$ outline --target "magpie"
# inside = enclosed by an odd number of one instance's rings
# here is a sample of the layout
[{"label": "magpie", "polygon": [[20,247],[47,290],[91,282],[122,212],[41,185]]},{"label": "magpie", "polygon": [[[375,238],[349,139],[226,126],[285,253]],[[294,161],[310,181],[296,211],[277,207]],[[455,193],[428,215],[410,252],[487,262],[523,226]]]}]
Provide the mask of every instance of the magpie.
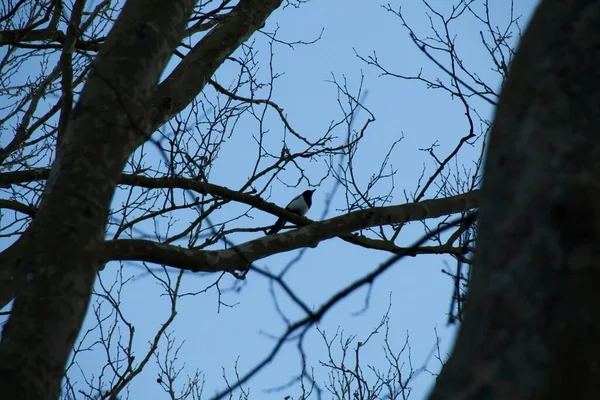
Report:
[{"label": "magpie", "polygon": [[[300,195],[294,198],[285,208],[285,209],[298,215],[303,216],[307,213],[310,208],[312,204],[312,196],[315,190],[306,190]],[[267,235],[271,235],[275,234],[280,231],[283,227],[286,221],[283,217],[280,217],[273,226],[270,231],[267,232]]]}]

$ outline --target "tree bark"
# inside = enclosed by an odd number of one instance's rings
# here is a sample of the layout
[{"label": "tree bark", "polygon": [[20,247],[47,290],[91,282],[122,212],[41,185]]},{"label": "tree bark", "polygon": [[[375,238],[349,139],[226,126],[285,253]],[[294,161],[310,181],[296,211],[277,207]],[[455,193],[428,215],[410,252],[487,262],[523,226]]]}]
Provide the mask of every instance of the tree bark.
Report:
[{"label": "tree bark", "polygon": [[173,72],[159,85],[159,79],[174,51],[181,41],[196,0],[159,1],[155,0],[128,0],[106,40],[102,45],[78,102],[71,114],[55,161],[49,174],[41,204],[32,224],[18,241],[0,255],[0,277],[3,295],[17,293],[9,320],[4,328],[0,345],[0,392],[4,398],[27,399],[56,399],[59,395],[64,367],[85,315],[95,275],[104,262],[104,235],[112,197],[127,158],[142,143],[163,123],[185,108],[202,89],[215,71],[234,50],[264,24],[269,15],[281,4],[281,0],[240,0],[228,19],[202,38]]},{"label": "tree bark", "polygon": [[64,367],[85,315],[95,275],[101,265],[104,235],[111,199],[127,157],[152,132],[142,110],[171,55],[183,36],[185,27],[194,5],[193,0],[165,1],[130,0],[126,4],[94,63],[93,68],[70,120],[59,152],[50,173],[43,199],[35,219],[27,231],[2,261],[16,266],[25,277],[27,283],[18,291],[9,320],[4,328],[0,345],[0,392],[4,399],[55,399],[59,396]]},{"label": "tree bark", "polygon": [[600,1],[574,0],[545,0],[538,8],[520,44],[502,92],[491,135],[485,167],[479,214],[479,235],[463,324],[451,356],[441,372],[429,399],[600,399],[600,203],[600,8]]}]

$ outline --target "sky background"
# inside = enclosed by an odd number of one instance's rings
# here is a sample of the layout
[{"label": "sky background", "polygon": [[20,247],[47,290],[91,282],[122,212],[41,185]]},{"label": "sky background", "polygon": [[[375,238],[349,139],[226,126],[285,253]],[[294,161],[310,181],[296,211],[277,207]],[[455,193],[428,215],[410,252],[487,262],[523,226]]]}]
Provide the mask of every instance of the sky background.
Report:
[{"label": "sky background", "polygon": [[[402,7],[403,15],[419,36],[431,36],[426,6],[420,1],[369,2],[354,0],[311,1],[298,7],[277,10],[264,26],[268,32],[278,28],[278,38],[289,41],[321,39],[314,44],[290,46],[274,43],[273,70],[282,74],[275,82],[272,100],[283,107],[294,129],[311,139],[323,135],[332,120],[340,117],[333,77],[356,90],[363,74],[363,101],[377,120],[370,126],[356,156],[358,180],[364,183],[378,170],[391,145],[403,135],[403,140],[393,149],[389,163],[396,171],[392,204],[404,204],[404,192],[414,192],[424,165],[430,174],[434,166],[430,157],[420,150],[438,142],[437,154],[445,157],[468,130],[461,103],[440,90],[429,90],[424,83],[379,76],[379,71],[360,60],[355,53],[367,56],[376,52],[382,64],[398,74],[415,75],[422,69],[424,77],[447,79],[443,72],[426,58],[411,41],[400,20],[381,6]],[[357,336],[352,349],[378,325],[390,305],[389,337],[393,350],[399,351],[408,336],[413,369],[424,369],[411,381],[412,399],[424,399],[441,364],[432,356],[438,334],[441,357],[449,353],[457,327],[447,325],[453,282],[440,270],[456,265],[449,257],[423,255],[402,260],[372,284],[369,294],[365,287],[335,306],[318,326],[331,339],[336,332]],[[220,285],[224,289],[234,286],[236,290],[223,291],[221,300],[235,307],[218,307],[218,293],[214,288],[196,296],[180,298],[177,317],[168,330],[182,347],[177,362],[186,376],[198,368],[204,373],[206,399],[225,387],[223,373],[233,380],[235,364],[241,376],[266,356],[286,326],[274,308],[269,280],[251,272],[243,283],[236,282],[232,276],[223,276]],[[384,262],[390,255],[357,247],[334,238],[304,251],[300,261],[286,276],[286,281],[308,306],[318,308],[328,297]],[[123,270],[125,277],[135,276],[121,293],[122,311],[136,325],[135,353],[148,349],[148,342],[169,313],[169,304],[158,284],[135,265],[127,264]],[[254,125],[243,118],[236,128],[230,146],[226,146],[213,167],[210,182],[234,189],[246,181],[256,154],[253,136]],[[270,393],[263,390],[283,385],[298,373],[301,361],[295,344],[290,344],[256,377],[247,384],[253,399],[298,399],[298,386]],[[500,83],[478,34],[484,27],[467,14],[452,25],[458,49],[465,63],[495,89]],[[318,364],[327,358],[327,347],[317,331],[311,328],[304,342],[309,367],[314,367],[315,380],[324,388],[328,371]],[[153,360],[129,387],[130,399],[166,399],[156,383],[157,368]],[[307,186],[291,187],[298,177],[292,171],[268,190],[268,200],[284,206]],[[369,364],[384,371],[387,367],[382,347],[385,329],[373,337],[360,355],[364,371]],[[336,181],[329,175],[317,189],[308,218],[321,218],[326,200],[330,197]],[[261,259],[256,266],[278,273],[302,250]],[[184,290],[199,291],[215,282],[215,275],[185,274]],[[267,37],[257,32],[250,40],[255,40],[262,74],[268,74],[269,46]],[[511,8],[506,0],[490,0],[490,14],[497,25],[505,26]],[[80,354],[79,366],[89,374],[102,366],[103,354],[97,351]],[[521,0],[514,3],[514,11],[524,29],[538,1]],[[421,223],[412,223],[405,229],[398,244],[409,246],[424,233]],[[326,176],[327,166],[324,160],[304,164],[308,175],[315,182]],[[275,217],[253,210],[254,220],[243,222],[244,227],[273,224]],[[480,142],[460,155],[459,162],[471,168],[481,149]],[[276,155],[281,144],[281,127],[274,124],[267,143]],[[339,214],[344,205],[343,191],[337,191],[326,219]],[[217,71],[215,79],[223,84],[235,78],[237,72],[227,66]],[[282,307],[293,321],[303,315],[278,292]],[[111,282],[120,270],[115,263],[100,273],[105,284]],[[455,1],[431,0],[430,5],[440,12],[448,12]],[[480,101],[478,109],[483,119],[492,118],[492,107]],[[94,325],[93,311],[89,313],[82,333]],[[259,236],[255,234],[233,239],[236,244]],[[368,116],[363,112],[358,116],[355,128]],[[357,314],[364,306],[368,293],[369,309]],[[73,377],[82,384],[83,378],[74,370]],[[335,355],[339,356],[339,346],[334,344]],[[407,352],[400,358],[409,363]],[[436,195],[433,189],[425,198]],[[481,10],[479,0],[473,7]],[[385,184],[378,190],[388,192]],[[325,391],[322,398],[332,398]],[[118,194],[114,201],[122,201]]]}]

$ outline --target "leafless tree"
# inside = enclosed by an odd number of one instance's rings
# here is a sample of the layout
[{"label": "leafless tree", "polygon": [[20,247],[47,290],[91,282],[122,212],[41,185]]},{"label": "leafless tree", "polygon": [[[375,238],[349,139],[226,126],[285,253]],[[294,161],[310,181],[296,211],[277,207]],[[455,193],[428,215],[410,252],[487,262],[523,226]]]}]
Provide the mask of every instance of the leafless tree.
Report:
[{"label": "leafless tree", "polygon": [[[6,316],[0,347],[0,392],[8,398],[126,398],[129,384],[152,362],[160,368],[157,383],[171,399],[201,398],[204,384],[200,369],[184,377],[177,357],[184,342],[170,331],[182,298],[210,290],[218,294],[220,307],[229,306],[220,295],[232,285],[222,282],[231,276],[241,283],[248,274],[258,274],[271,280],[275,305],[280,301],[277,291],[303,311],[298,320],[279,312],[287,327],[265,358],[252,369],[224,377],[225,387],[214,397],[249,396],[246,385],[287,345],[295,343],[303,361],[298,381],[303,398],[321,393],[305,361],[304,337],[332,308],[360,288],[369,287],[402,257],[444,253],[456,259],[457,269],[447,271],[457,286],[449,315],[462,319],[464,281],[469,275],[476,231],[474,211],[478,204],[484,139],[491,124],[476,112],[483,102],[498,102],[496,90],[463,63],[452,29],[456,20],[468,17],[483,24],[481,41],[502,81],[513,56],[509,41],[518,31],[516,15],[500,30],[492,23],[486,1],[458,1],[449,14],[430,8],[432,34],[419,35],[399,9],[387,7],[426,57],[445,68],[437,77],[401,72],[379,61],[377,54],[356,55],[385,78],[417,79],[429,87],[443,90],[464,106],[467,129],[450,152],[441,155],[435,143],[423,150],[432,158],[413,189],[395,188],[395,171],[389,167],[394,145],[368,183],[356,179],[357,152],[376,115],[363,104],[363,81],[355,85],[333,75],[340,114],[317,134],[300,133],[273,90],[280,75],[273,64],[275,46],[307,46],[319,37],[287,43],[264,25],[274,9],[301,6],[304,1],[260,0],[88,2],[82,0],[4,1],[0,9],[0,75],[2,147],[0,151],[0,231],[5,249],[0,254],[0,300]],[[334,236],[360,247],[389,252],[394,257],[370,270],[313,310],[293,291],[287,279],[295,261],[275,275],[254,262],[279,253],[313,246]],[[412,366],[407,371],[385,336],[390,369],[373,368],[370,378],[357,363],[351,368],[332,357],[322,363],[334,373],[327,389],[341,398],[407,398]],[[276,186],[315,187],[330,175],[337,183],[329,199],[340,189],[346,203],[339,216],[312,222],[268,201],[271,189]],[[151,278],[169,307],[155,332],[140,332],[125,309],[123,292],[141,276]],[[222,186],[212,177],[226,174],[219,158],[231,147],[244,146],[254,154],[246,167]],[[266,212],[300,226],[275,236],[263,236],[268,226],[257,226],[253,219]],[[89,372],[79,360],[89,352],[105,355],[101,370]],[[192,272],[206,274],[212,282],[201,290],[186,283]],[[404,239],[400,231],[409,223],[421,223],[424,236]],[[359,342],[341,341],[344,354],[354,346],[356,362],[369,339]],[[479,148],[471,168],[459,158],[465,148]],[[306,166],[312,161],[325,160],[327,167],[316,173]],[[94,323],[80,333],[85,312]],[[84,379],[83,384],[69,378],[76,370]],[[138,343],[150,343],[140,353]],[[332,338],[322,333],[330,347]]]}]

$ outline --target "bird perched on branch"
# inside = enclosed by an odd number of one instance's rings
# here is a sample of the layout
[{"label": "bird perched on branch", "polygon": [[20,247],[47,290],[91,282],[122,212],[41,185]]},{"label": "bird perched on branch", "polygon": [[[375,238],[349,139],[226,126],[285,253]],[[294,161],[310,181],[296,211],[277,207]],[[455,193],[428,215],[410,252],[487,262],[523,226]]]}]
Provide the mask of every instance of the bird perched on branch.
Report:
[{"label": "bird perched on branch", "polygon": [[[312,204],[312,196],[315,190],[306,190],[300,195],[294,198],[285,208],[285,209],[298,215],[303,216],[307,213],[310,208]],[[267,235],[271,235],[275,234],[281,230],[285,224],[286,220],[281,216],[267,233]]]}]

